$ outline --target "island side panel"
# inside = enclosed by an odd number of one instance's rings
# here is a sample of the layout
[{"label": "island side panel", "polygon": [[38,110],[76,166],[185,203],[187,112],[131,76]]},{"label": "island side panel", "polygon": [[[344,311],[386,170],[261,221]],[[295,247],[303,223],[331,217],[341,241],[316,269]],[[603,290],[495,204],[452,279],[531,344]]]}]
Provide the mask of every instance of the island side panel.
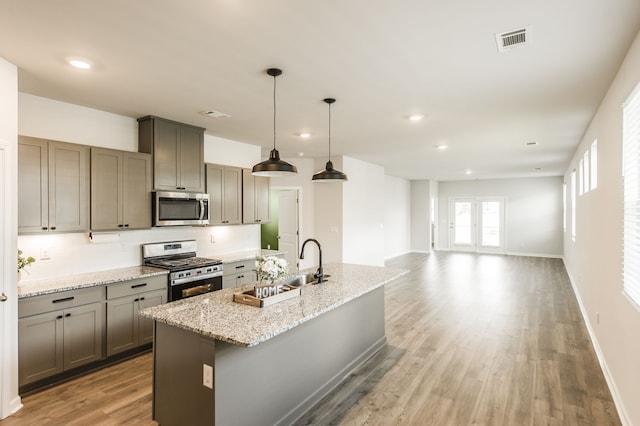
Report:
[{"label": "island side panel", "polygon": [[[153,382],[153,419],[163,426],[202,425],[214,425],[215,407],[214,389],[204,385],[205,371],[208,367],[214,368],[215,356],[215,348],[214,341],[195,333],[164,324],[156,321],[154,329],[154,344],[153,355],[154,359]],[[215,382],[211,376],[211,386]]]},{"label": "island side panel", "polygon": [[[289,424],[298,418],[343,380],[347,374],[383,347],[386,343],[384,317],[384,287],[381,287],[254,347],[244,347],[216,341],[215,391],[216,425],[262,425]],[[270,308],[278,309],[276,304]]]}]

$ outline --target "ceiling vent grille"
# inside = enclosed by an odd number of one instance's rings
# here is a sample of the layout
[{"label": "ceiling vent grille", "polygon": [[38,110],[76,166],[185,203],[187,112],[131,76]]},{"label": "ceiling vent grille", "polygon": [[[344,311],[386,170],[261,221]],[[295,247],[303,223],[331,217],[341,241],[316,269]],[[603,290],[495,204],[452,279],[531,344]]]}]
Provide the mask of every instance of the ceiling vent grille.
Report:
[{"label": "ceiling vent grille", "polygon": [[523,47],[531,42],[532,31],[530,26],[528,26],[523,28],[502,33],[495,34],[496,41],[499,52],[503,52],[517,48]]},{"label": "ceiling vent grille", "polygon": [[201,114],[214,118],[219,119],[228,118],[231,116],[229,115],[218,111],[212,110],[208,110],[206,111],[202,111]]}]

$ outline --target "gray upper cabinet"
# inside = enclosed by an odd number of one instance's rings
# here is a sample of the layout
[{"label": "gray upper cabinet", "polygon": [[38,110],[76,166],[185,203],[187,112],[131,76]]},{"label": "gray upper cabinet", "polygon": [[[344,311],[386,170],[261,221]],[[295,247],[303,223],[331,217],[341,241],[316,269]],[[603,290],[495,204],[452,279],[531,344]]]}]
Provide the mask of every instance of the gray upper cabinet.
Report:
[{"label": "gray upper cabinet", "polygon": [[91,230],[138,229],[151,227],[151,202],[150,198],[151,184],[151,158],[150,154],[123,151],[101,148],[91,148]]},{"label": "gray upper cabinet", "polygon": [[139,119],[139,151],[153,155],[153,186],[155,190],[201,192],[205,192],[204,145],[204,129],[152,116],[148,116]]},{"label": "gray upper cabinet", "polygon": [[52,141],[28,137],[20,136],[18,148],[18,196],[19,200],[18,231],[21,234],[49,232],[74,232],[89,231],[89,165],[90,147],[82,145]]},{"label": "gray upper cabinet", "polygon": [[242,168],[211,164],[206,164],[206,184],[207,192],[210,196],[210,201],[209,208],[211,225],[222,224],[242,224]]},{"label": "gray upper cabinet", "polygon": [[253,176],[250,169],[243,169],[243,224],[256,223],[266,223],[270,221],[270,179],[266,177]]}]

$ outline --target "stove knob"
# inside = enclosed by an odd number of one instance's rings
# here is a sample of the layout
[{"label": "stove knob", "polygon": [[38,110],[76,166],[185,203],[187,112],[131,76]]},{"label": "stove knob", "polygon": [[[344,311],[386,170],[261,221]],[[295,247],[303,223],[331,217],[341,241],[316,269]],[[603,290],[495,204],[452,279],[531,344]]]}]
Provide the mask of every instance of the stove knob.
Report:
[{"label": "stove knob", "polygon": [[186,271],[185,276],[190,276],[191,274],[191,272],[187,272]]}]

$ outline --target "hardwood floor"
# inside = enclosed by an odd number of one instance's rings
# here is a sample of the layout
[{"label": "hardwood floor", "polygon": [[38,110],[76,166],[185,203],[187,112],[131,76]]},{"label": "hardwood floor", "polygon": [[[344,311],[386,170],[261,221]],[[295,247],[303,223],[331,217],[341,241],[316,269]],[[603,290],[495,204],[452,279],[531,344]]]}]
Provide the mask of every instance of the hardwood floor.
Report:
[{"label": "hardwood floor", "polygon": [[[385,288],[386,330],[389,345],[362,366],[295,424],[340,425],[620,425],[619,419],[594,352],[561,260],[540,258],[438,252],[430,254],[411,254],[392,259],[387,266],[410,269],[411,273]],[[0,422],[0,426],[43,424],[85,425],[156,424],[151,419],[151,356],[144,356],[24,398],[24,408],[14,416]]]}]

